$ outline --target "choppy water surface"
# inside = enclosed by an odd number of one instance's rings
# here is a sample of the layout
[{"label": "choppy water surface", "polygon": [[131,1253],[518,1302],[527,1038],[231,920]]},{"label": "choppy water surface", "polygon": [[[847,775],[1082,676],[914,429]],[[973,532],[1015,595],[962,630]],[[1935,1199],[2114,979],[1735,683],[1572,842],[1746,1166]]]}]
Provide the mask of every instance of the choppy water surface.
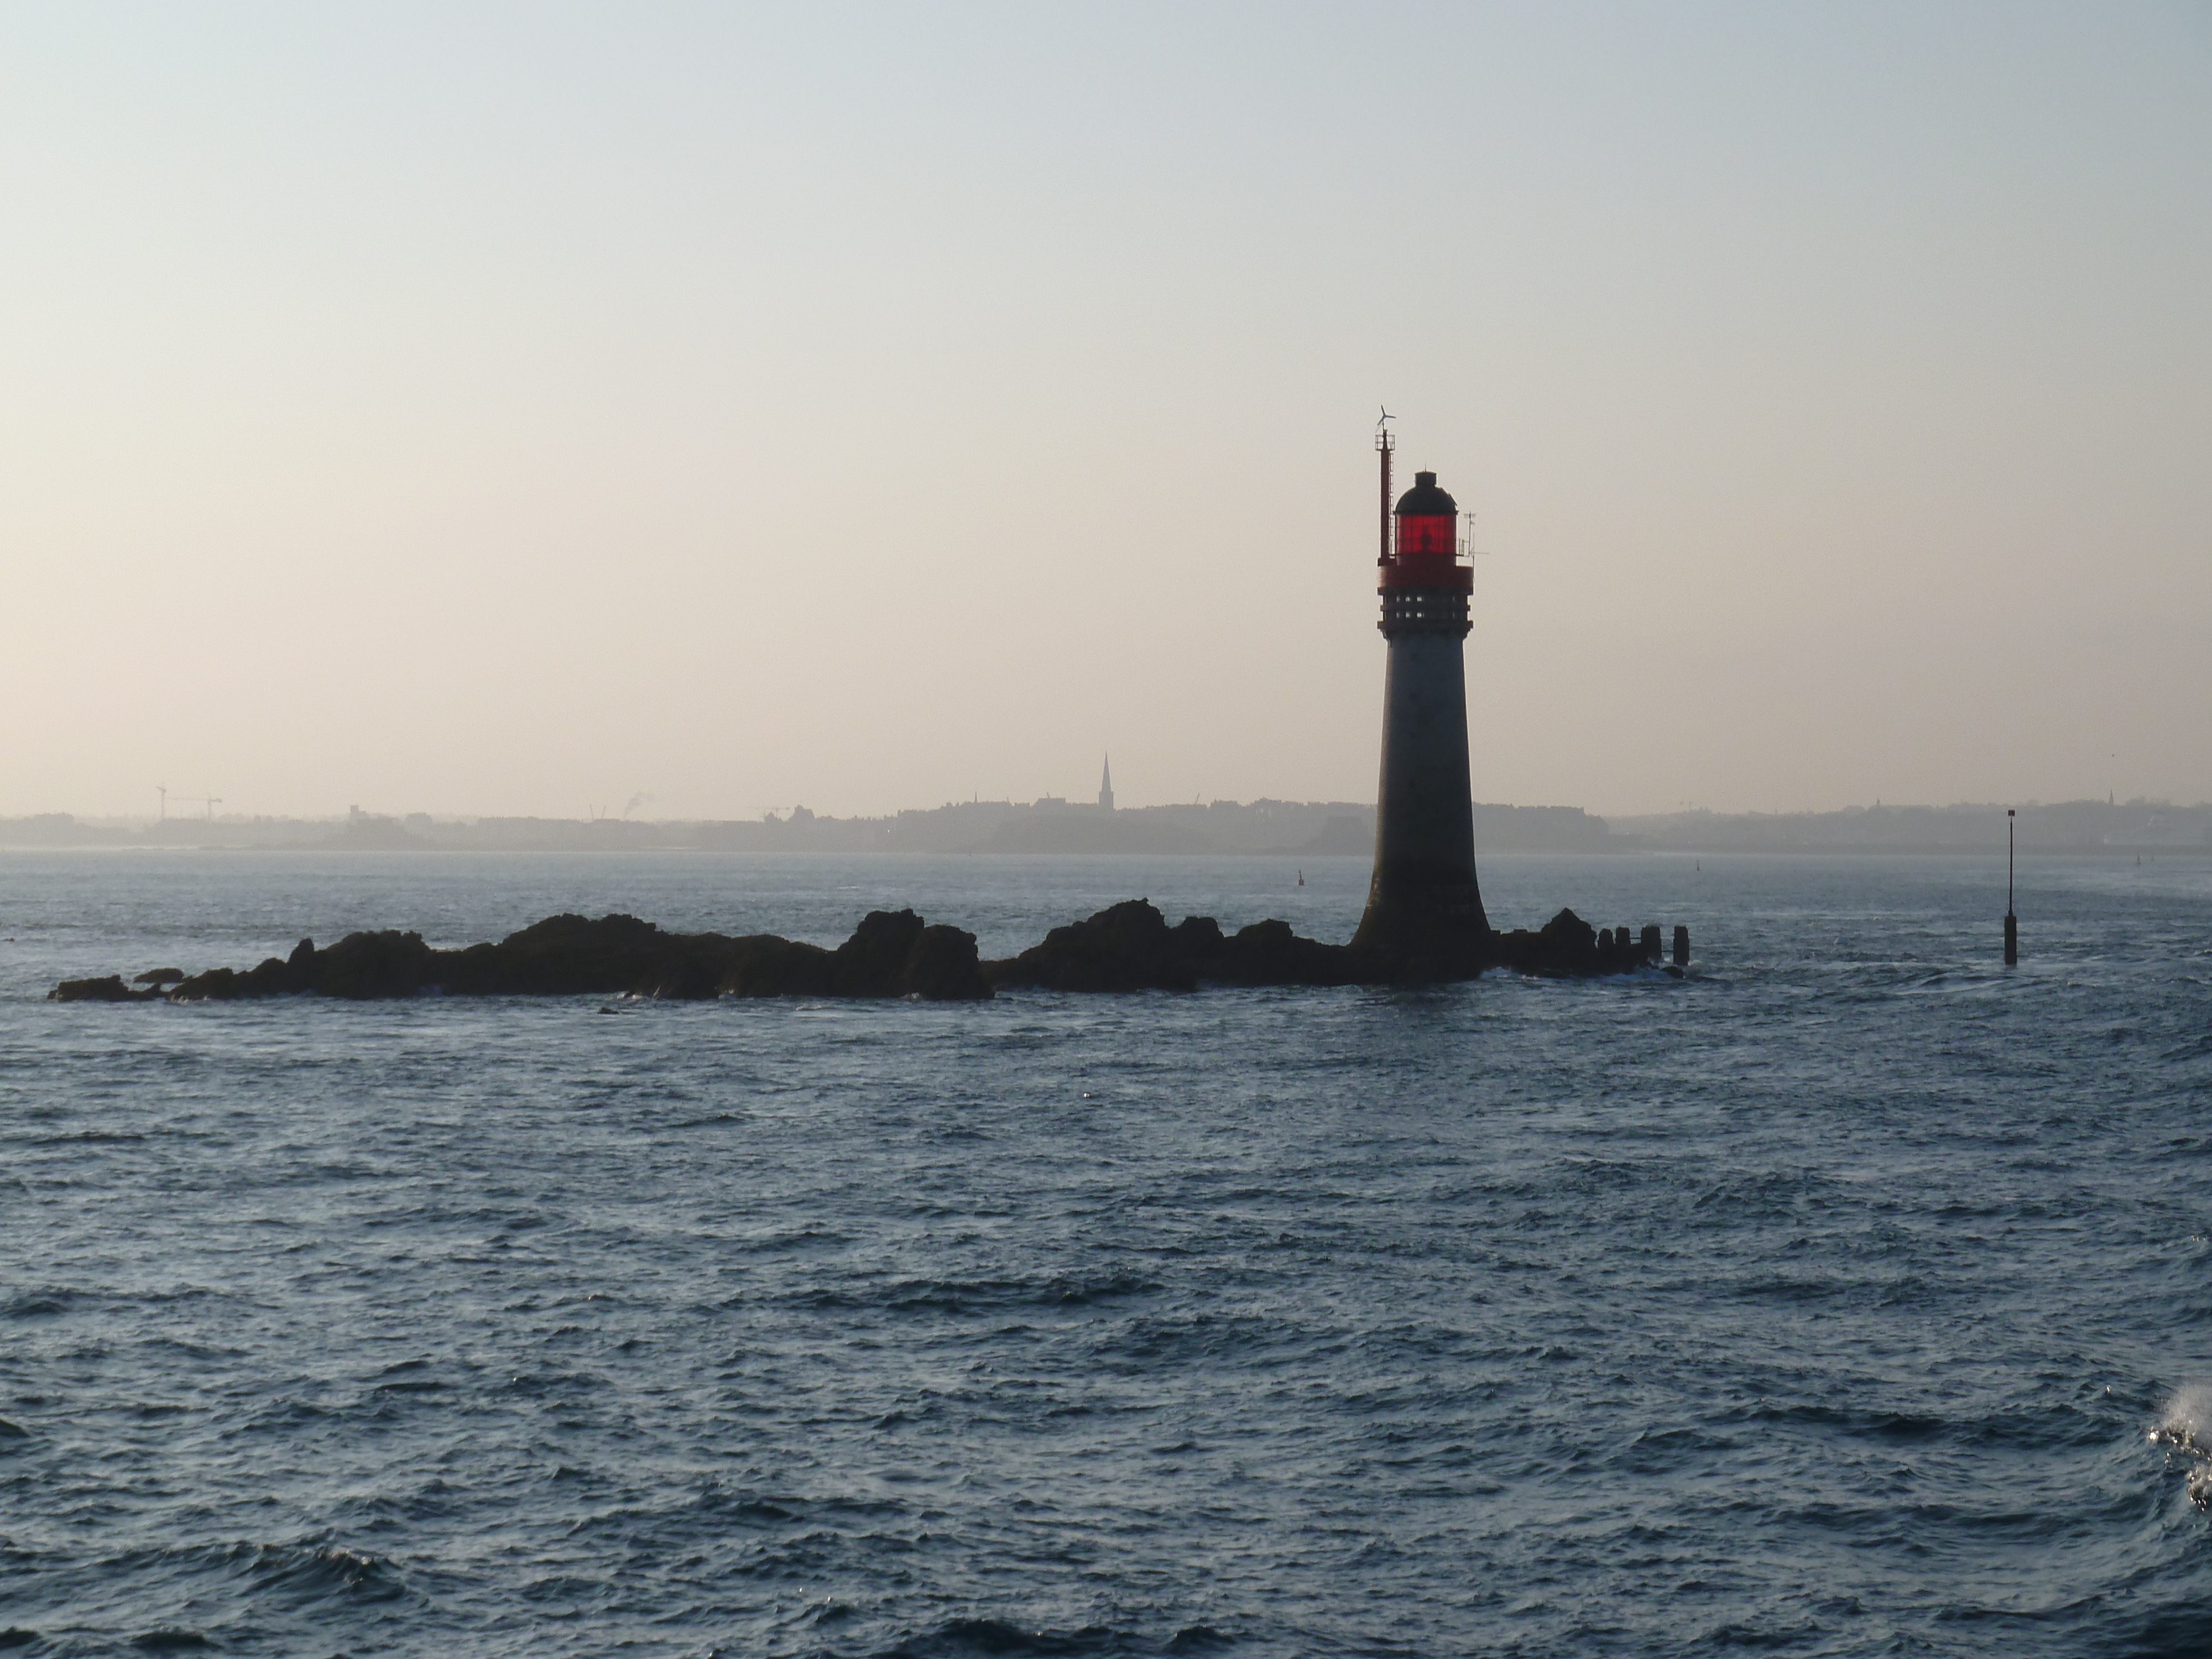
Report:
[{"label": "choppy water surface", "polygon": [[2036,862],[2022,872],[2023,964],[1996,965],[2002,868],[1955,860],[1490,860],[1485,890],[1508,925],[1570,902],[1597,924],[1688,921],[1698,958],[1691,980],[1078,998],[1020,994],[983,1006],[540,1001],[117,1007],[39,1001],[61,975],[234,963],[372,924],[463,944],[566,908],[836,941],[866,908],[908,902],[1005,952],[1117,897],[1346,936],[1365,867],[1252,860],[9,855],[0,868],[0,1639],[38,1656],[191,1649],[262,1655],[1677,1654],[2207,1654],[2212,1643],[2212,866]]}]

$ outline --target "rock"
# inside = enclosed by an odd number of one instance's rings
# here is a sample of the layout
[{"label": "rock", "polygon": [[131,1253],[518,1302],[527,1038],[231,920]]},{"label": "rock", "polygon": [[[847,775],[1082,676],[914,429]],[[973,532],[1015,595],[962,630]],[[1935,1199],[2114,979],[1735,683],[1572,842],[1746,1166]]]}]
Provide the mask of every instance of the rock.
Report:
[{"label": "rock", "polygon": [[125,985],[118,974],[103,977],[61,981],[48,995],[48,1000],[61,1001],[100,1001],[112,1002],[152,1000],[160,994],[152,989],[133,990]]},{"label": "rock", "polygon": [[728,941],[730,947],[717,982],[721,994],[744,997],[830,995],[830,952],[816,945],[770,935],[755,935]]},{"label": "rock", "polygon": [[163,968],[140,974],[135,976],[131,983],[137,985],[149,985],[156,987],[181,981],[186,977],[182,970],[173,968]]},{"label": "rock", "polygon": [[565,913],[538,921],[495,944],[478,944],[460,951],[438,953],[434,981],[450,995],[600,995],[624,992],[659,994],[664,984],[681,980],[680,964],[665,947],[671,938],[652,924],[626,915],[611,915],[595,920]]},{"label": "rock", "polygon": [[265,977],[269,990],[251,994],[273,994],[295,989],[311,989],[319,994],[356,1000],[371,1000],[413,995],[434,981],[433,952],[418,933],[386,931],[349,934],[328,950],[311,952],[302,971],[295,972],[289,964],[272,958],[252,971]]},{"label": "rock", "polygon": [[[184,977],[166,994],[176,1000],[223,1000],[307,994],[356,1000],[388,999],[436,992],[453,995],[642,995],[676,1000],[702,1000],[722,995],[899,997],[941,1001],[988,997],[972,934],[903,911],[872,913],[837,951],[774,937],[668,933],[635,917],[617,915],[591,920],[570,914],[547,918],[503,939],[453,951],[435,951],[416,933],[392,930],[351,933],[325,950],[303,939],[288,958],[270,957],[245,973],[225,968]],[[49,994],[62,1000],[150,1000],[158,990],[131,991],[118,979],[67,982]]]},{"label": "rock", "polygon": [[234,1000],[246,994],[240,989],[241,976],[230,969],[215,969],[191,976],[170,990],[167,994],[171,1000],[185,1001]]},{"label": "rock", "polygon": [[914,911],[909,909],[895,912],[875,911],[866,915],[847,941],[834,951],[830,964],[830,995],[872,997],[896,994],[905,963],[919,941],[925,923]]},{"label": "rock", "polygon": [[1183,945],[1149,899],[1121,902],[1087,919],[1052,929],[1044,940],[1007,963],[994,964],[994,983],[1064,991],[1192,990],[1199,981],[1195,969]]},{"label": "rock", "polygon": [[303,938],[287,958],[270,957],[246,972],[222,967],[187,977],[171,969],[140,975],[140,990],[116,976],[64,981],[48,994],[62,1001],[222,1000],[307,994],[362,1000],[419,995],[635,995],[674,1000],[781,996],[975,1000],[1006,985],[1073,992],[1196,989],[1199,986],[1338,986],[1441,982],[1472,978],[1497,965],[1543,977],[1584,977],[1635,971],[1651,963],[1656,929],[1598,931],[1565,908],[1538,930],[1487,934],[1448,959],[1388,957],[1298,936],[1279,919],[1255,922],[1227,937],[1213,917],[1191,916],[1172,927],[1148,899],[1130,900],[1051,931],[1043,941],[1009,960],[981,963],[973,934],[904,910],[871,912],[835,951],[773,935],[672,934],[629,915],[550,916],[496,942],[438,951],[411,931],[357,932],[322,950]]},{"label": "rock", "polygon": [[1347,947],[1334,945],[1295,935],[1287,921],[1267,920],[1245,927],[1229,940],[1218,958],[1219,965],[1207,977],[1219,982],[1249,986],[1331,986],[1373,982],[1372,964],[1364,963]]},{"label": "rock", "polygon": [[1562,909],[1534,933],[1523,930],[1496,936],[1498,960],[1516,971],[1540,977],[1590,977],[1629,972],[1650,964],[1646,943],[1657,935],[1648,927],[1640,938],[1626,928],[1596,930],[1570,909]]},{"label": "rock", "polygon": [[1188,916],[1171,931],[1180,950],[1188,957],[1217,957],[1224,949],[1226,942],[1217,920],[1210,916]]},{"label": "rock", "polygon": [[1595,949],[1597,941],[1597,932],[1570,908],[1562,908],[1541,929],[1539,937],[1553,948],[1576,952],[1583,952]]},{"label": "rock", "polygon": [[992,996],[992,987],[982,973],[974,934],[944,923],[925,926],[903,964],[900,994],[922,1000],[984,1000]]},{"label": "rock", "polygon": [[986,972],[994,984],[1067,991],[1192,990],[1203,983],[1246,986],[1376,983],[1388,977],[1346,948],[1296,936],[1286,922],[1272,920],[1250,925],[1227,939],[1212,917],[1188,917],[1172,929],[1147,899],[1119,903],[1085,920],[1054,929],[1043,942],[1009,961],[987,964]]}]

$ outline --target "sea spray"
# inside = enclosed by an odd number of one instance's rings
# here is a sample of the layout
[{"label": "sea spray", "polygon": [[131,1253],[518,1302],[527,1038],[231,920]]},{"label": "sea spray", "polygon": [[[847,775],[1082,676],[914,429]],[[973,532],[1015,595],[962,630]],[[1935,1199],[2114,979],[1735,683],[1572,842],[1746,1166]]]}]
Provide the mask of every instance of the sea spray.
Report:
[{"label": "sea spray", "polygon": [[2212,1509],[2212,1385],[2200,1382],[2181,1386],[2168,1400],[2160,1423],[2150,1431],[2149,1439],[2167,1448],[2170,1455],[2185,1460],[2186,1467],[2185,1485],[2191,1499],[2199,1509]]}]

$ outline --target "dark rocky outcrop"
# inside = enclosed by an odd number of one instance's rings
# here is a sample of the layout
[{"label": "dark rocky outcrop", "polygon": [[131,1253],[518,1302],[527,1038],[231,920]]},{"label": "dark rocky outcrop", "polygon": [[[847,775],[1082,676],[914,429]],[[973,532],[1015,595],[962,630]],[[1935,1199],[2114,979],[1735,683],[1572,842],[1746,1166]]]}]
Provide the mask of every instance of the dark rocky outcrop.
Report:
[{"label": "dark rocky outcrop", "polygon": [[303,939],[290,953],[242,971],[222,967],[186,977],[169,969],[141,975],[136,989],[118,975],[62,981],[49,995],[58,1001],[229,1000],[303,994],[362,1000],[422,995],[635,995],[668,999],[791,996],[961,1000],[990,997],[998,986],[1072,992],[1189,991],[1203,986],[1327,986],[1419,983],[1470,979],[1494,968],[1542,977],[1596,977],[1658,964],[1657,929],[1599,931],[1564,908],[1540,930],[1486,934],[1451,959],[1404,960],[1300,937],[1283,921],[1262,921],[1226,935],[1213,917],[1191,916],[1171,927],[1151,901],[1139,898],[1053,930],[1042,943],[1006,961],[979,962],[975,936],[951,926],[927,924],[912,911],[873,912],[835,950],[772,935],[673,934],[630,915],[549,917],[501,940],[447,951],[429,946],[416,932],[356,932],[324,950]]},{"label": "dark rocky outcrop", "polygon": [[1498,964],[1520,973],[1543,977],[1588,977],[1626,972],[1660,963],[1660,955],[1654,933],[1638,939],[1622,929],[1617,939],[1612,932],[1597,930],[1570,909],[1563,908],[1538,931],[1520,930],[1492,936]]},{"label": "dark rocky outcrop", "polygon": [[984,965],[992,984],[1082,992],[1116,992],[1147,989],[1191,990],[1199,983],[1191,946],[1220,943],[1220,930],[1210,919],[1188,918],[1179,929],[1170,929],[1160,912],[1147,899],[1123,902],[1083,921],[1052,929],[1044,941],[1010,960]]},{"label": "dark rocky outcrop", "polygon": [[1298,937],[1280,920],[1255,923],[1227,937],[1212,917],[1189,917],[1171,927],[1150,901],[1135,899],[1052,931],[1042,943],[1009,960],[983,964],[993,985],[1072,991],[1188,990],[1202,984],[1247,986],[1320,986],[1442,982],[1473,978],[1497,967],[1541,977],[1590,977],[1628,972],[1658,961],[1656,951],[1624,933],[1619,944],[1565,908],[1537,932],[1492,933],[1462,953],[1446,958],[1408,960]]},{"label": "dark rocky outcrop", "polygon": [[161,994],[151,988],[134,989],[125,985],[119,975],[112,975],[104,977],[61,981],[49,995],[49,999],[67,1001],[138,1001],[155,1000]]},{"label": "dark rocky outcrop", "polygon": [[270,957],[249,970],[216,969],[182,979],[171,988],[132,990],[118,976],[64,981],[49,995],[58,1000],[227,1000],[306,994],[362,1000],[421,995],[634,995],[693,1000],[722,996],[908,997],[932,1001],[988,998],[973,935],[902,911],[873,913],[835,951],[769,935],[679,934],[627,915],[551,917],[501,940],[452,951],[434,950],[416,932],[356,932],[325,950],[303,939],[287,958]]},{"label": "dark rocky outcrop", "polygon": [[1286,923],[1271,919],[1225,935],[1212,917],[1188,917],[1173,927],[1148,900],[1127,901],[1081,921],[1054,928],[1042,943],[1009,960],[984,964],[993,984],[1071,991],[1190,990],[1203,983],[1248,986],[1336,985],[1387,981],[1389,976],[1346,948],[1296,936]]}]

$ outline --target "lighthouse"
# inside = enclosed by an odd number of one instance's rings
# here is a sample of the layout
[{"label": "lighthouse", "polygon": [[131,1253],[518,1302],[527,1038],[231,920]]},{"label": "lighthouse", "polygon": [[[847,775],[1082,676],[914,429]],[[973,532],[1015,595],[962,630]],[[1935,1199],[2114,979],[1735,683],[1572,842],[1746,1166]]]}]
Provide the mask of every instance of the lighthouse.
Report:
[{"label": "lighthouse", "polygon": [[1489,952],[1490,932],[1474,865],[1463,642],[1470,629],[1471,568],[1459,561],[1457,503],[1429,471],[1417,472],[1413,488],[1389,502],[1393,435],[1385,428],[1376,440],[1381,459],[1380,629],[1388,643],[1375,860],[1367,906],[1352,945],[1418,972],[1424,964],[1449,970],[1479,963]]}]

